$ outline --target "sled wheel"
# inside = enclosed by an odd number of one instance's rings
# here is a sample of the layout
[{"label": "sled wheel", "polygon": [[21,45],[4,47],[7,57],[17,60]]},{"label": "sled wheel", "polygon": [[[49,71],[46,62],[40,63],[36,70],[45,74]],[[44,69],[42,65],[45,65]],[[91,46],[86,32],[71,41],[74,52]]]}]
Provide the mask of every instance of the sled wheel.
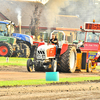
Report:
[{"label": "sled wheel", "polygon": [[92,64],[91,60],[88,60],[87,67],[87,72],[92,72]]}]

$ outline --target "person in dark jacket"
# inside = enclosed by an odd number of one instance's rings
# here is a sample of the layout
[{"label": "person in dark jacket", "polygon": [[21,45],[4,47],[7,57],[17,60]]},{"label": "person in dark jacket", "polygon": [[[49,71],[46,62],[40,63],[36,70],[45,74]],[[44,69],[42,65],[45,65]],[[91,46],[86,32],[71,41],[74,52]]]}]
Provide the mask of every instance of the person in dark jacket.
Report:
[{"label": "person in dark jacket", "polygon": [[58,39],[54,36],[56,35],[52,34],[52,40],[51,38],[49,43],[51,43],[57,45],[58,45]]},{"label": "person in dark jacket", "polygon": [[52,40],[51,38],[49,43],[55,44],[56,46],[56,52],[57,54],[58,44],[58,39],[54,36],[56,35],[52,34]]}]

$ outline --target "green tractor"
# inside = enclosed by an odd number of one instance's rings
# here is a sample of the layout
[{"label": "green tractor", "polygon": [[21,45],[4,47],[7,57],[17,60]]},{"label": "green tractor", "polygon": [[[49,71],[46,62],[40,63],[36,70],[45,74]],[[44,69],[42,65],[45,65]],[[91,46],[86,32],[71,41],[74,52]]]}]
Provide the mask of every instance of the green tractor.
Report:
[{"label": "green tractor", "polygon": [[16,43],[16,38],[12,37],[11,36],[10,32],[11,34],[14,30],[14,28],[12,27],[14,27],[13,23],[11,24],[7,22],[3,21],[0,21],[0,56],[9,57],[16,53],[18,56],[19,52],[19,48],[17,44]]}]

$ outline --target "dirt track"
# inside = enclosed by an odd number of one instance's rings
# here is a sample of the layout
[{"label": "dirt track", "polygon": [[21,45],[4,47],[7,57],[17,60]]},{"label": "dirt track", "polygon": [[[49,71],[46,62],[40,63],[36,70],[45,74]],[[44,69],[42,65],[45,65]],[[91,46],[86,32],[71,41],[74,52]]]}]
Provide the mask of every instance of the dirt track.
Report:
[{"label": "dirt track", "polygon": [[[57,85],[39,86],[34,86],[16,87],[4,87],[0,88],[0,100],[32,100],[99,100],[100,98],[100,83],[94,83],[88,82],[86,83],[82,83],[64,84]],[[4,66],[6,67],[0,67],[0,80],[17,80],[34,79],[45,79],[45,72],[33,72],[31,73],[27,72],[26,67],[22,67],[8,66],[10,67]],[[59,73],[59,77],[78,77],[95,76],[100,76],[100,72],[90,73],[83,72],[81,73]]]},{"label": "dirt track", "polygon": [[[20,80],[35,79],[45,79],[45,72],[38,72],[32,71],[34,72],[28,72],[25,66],[18,66],[20,67],[16,66],[7,66],[9,67],[5,66],[1,66],[0,69],[0,80],[4,80],[2,81],[9,80]],[[81,77],[96,76],[100,76],[100,72],[89,73],[85,72],[78,72],[74,73],[59,73],[59,78],[74,77]]]}]

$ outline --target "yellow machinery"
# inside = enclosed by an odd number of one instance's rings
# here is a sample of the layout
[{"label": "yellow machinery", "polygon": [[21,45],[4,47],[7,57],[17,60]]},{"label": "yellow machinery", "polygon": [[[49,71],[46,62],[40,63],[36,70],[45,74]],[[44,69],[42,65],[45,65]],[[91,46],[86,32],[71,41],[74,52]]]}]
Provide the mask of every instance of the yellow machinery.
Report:
[{"label": "yellow machinery", "polygon": [[95,69],[96,68],[96,64],[95,63],[93,67],[92,64],[93,61],[91,60],[86,61],[87,53],[77,53],[77,59],[76,70],[82,70],[80,71],[85,70],[87,71],[85,72],[92,72],[94,68]]}]

